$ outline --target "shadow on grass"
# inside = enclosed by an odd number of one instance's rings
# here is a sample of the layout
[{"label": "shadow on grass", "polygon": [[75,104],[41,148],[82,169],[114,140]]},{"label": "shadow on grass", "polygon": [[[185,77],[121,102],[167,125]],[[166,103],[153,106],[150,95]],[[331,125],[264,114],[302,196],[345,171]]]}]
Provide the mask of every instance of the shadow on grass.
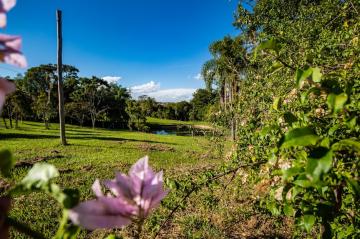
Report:
[{"label": "shadow on grass", "polygon": [[101,136],[85,137],[70,136],[67,138],[72,139],[82,139],[86,140],[86,139],[90,140],[91,139],[96,140],[107,141],[120,142],[124,141],[135,142],[154,143],[166,144],[177,145],[176,143],[166,142],[157,141],[151,140],[133,139],[116,137],[105,137]]},{"label": "shadow on grass", "polygon": [[12,133],[0,133],[0,140],[13,139],[52,139],[59,138],[59,136],[53,135],[34,134],[30,134]]},{"label": "shadow on grass", "polygon": [[[92,140],[111,141],[118,142],[124,141],[137,142],[154,143],[169,144],[176,145],[175,143],[165,142],[156,141],[150,140],[130,139],[117,137],[113,137],[93,136],[89,137],[88,135],[81,137],[80,134],[78,135],[68,135],[68,139],[90,140]],[[56,139],[60,137],[56,135],[35,134],[31,134],[11,133],[0,133],[0,140],[13,139]]]}]

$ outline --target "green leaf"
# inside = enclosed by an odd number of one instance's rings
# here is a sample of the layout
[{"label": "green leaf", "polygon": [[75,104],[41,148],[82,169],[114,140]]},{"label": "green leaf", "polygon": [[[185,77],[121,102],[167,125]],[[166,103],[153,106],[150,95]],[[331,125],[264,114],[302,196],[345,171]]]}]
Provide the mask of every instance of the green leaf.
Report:
[{"label": "green leaf", "polygon": [[311,76],[313,81],[316,82],[320,82],[321,80],[322,74],[320,68],[314,68],[308,67],[304,69],[297,69],[295,77],[296,83],[299,88],[301,88],[304,81],[310,77]]},{"label": "green leaf", "polygon": [[346,180],[349,185],[355,193],[356,197],[359,198],[360,198],[360,187],[359,183],[355,180],[351,178],[347,177]]},{"label": "green leaf", "polygon": [[22,185],[24,189],[32,190],[33,189],[39,189],[47,185],[51,179],[52,179],[59,176],[59,173],[55,166],[45,163],[38,163],[33,166],[33,167],[23,179],[20,184]]},{"label": "green leaf", "polygon": [[320,82],[321,80],[322,74],[320,68],[316,67],[317,68],[312,68],[312,78],[314,82]]},{"label": "green leaf", "polygon": [[302,218],[302,224],[307,232],[310,232],[312,228],[315,223],[316,219],[315,216],[311,215],[304,215]]},{"label": "green leaf", "polygon": [[328,95],[327,99],[327,103],[330,109],[332,109],[332,112],[335,113],[336,113],[342,110],[348,99],[348,97],[346,93],[342,93],[337,95],[337,94],[332,93]]},{"label": "green leaf", "polygon": [[288,169],[282,171],[283,178],[285,181],[299,174],[303,173],[303,171],[304,171],[302,167],[292,167]]},{"label": "green leaf", "polygon": [[301,95],[301,103],[303,103],[303,104],[307,101],[308,97],[311,93],[313,93],[317,95],[321,94],[320,93],[320,89],[316,87],[312,87],[314,88],[311,88],[305,92],[304,91]]},{"label": "green leaf", "polygon": [[262,128],[262,129],[259,133],[259,135],[260,137],[264,137],[268,135],[270,133],[271,129],[270,127],[266,127]]},{"label": "green leaf", "polygon": [[310,153],[307,164],[306,171],[311,177],[313,181],[315,181],[319,180],[320,176],[325,173],[326,173],[330,170],[332,166],[332,162],[333,154],[332,150],[323,147],[319,147],[311,152]]},{"label": "green leaf", "polygon": [[313,130],[307,127],[303,127],[305,128],[297,128],[289,131],[285,136],[281,145],[282,148],[288,148],[294,146],[306,146],[315,145],[319,139],[319,136],[316,135]]},{"label": "green leaf", "polygon": [[273,103],[272,108],[277,111],[278,111],[281,106],[281,97],[275,97]]},{"label": "green leaf", "polygon": [[313,185],[311,181],[304,179],[299,179],[295,181],[294,180],[294,184],[301,187],[306,188],[312,187]]},{"label": "green leaf", "polygon": [[357,121],[357,117],[355,116],[351,118],[347,121],[346,120],[346,124],[350,129],[354,129],[356,127]]},{"label": "green leaf", "polygon": [[63,207],[68,209],[72,208],[78,204],[80,199],[80,194],[79,190],[75,189],[65,189],[64,188],[63,193],[65,196],[60,203],[64,206]]},{"label": "green leaf", "polygon": [[330,139],[327,137],[326,137],[321,141],[320,146],[322,147],[329,148],[330,146]]},{"label": "green leaf", "polygon": [[0,153],[0,173],[5,177],[10,177],[10,172],[15,163],[15,161],[13,157],[12,156],[11,152],[8,150],[1,150]]},{"label": "green leaf", "polygon": [[295,212],[294,208],[290,205],[291,204],[286,203],[283,209],[285,215],[289,217],[290,217],[294,216]]},{"label": "green leaf", "polygon": [[110,235],[105,238],[106,239],[120,239],[120,237],[118,237],[115,235]]},{"label": "green leaf", "polygon": [[79,202],[80,195],[78,190],[74,189],[69,189],[61,190],[61,188],[57,185],[53,183],[49,183],[47,186],[42,188],[44,192],[48,193],[49,194],[59,202],[64,208],[69,209],[77,205]]},{"label": "green leaf", "polygon": [[268,210],[273,214],[271,215],[277,216],[281,214],[281,212],[275,202],[269,201],[270,202],[266,202],[266,206]]},{"label": "green leaf", "polygon": [[336,151],[340,151],[346,149],[353,149],[358,152],[360,152],[360,142],[357,141],[352,139],[343,139],[345,140],[340,140],[340,141],[332,145],[332,150]]},{"label": "green leaf", "polygon": [[313,71],[312,72],[312,68],[308,68],[304,70],[300,69],[297,69],[295,78],[297,86],[300,88],[301,88],[302,84],[307,78],[311,76]]},{"label": "green leaf", "polygon": [[269,71],[270,73],[274,73],[279,70],[283,67],[283,63],[282,65],[281,63],[276,61],[277,62],[274,62]]},{"label": "green leaf", "polygon": [[259,44],[257,48],[256,47],[254,55],[255,59],[257,57],[257,53],[262,50],[268,49],[269,50],[273,50],[277,53],[279,52],[280,48],[280,46],[277,40],[273,38],[270,39]]}]

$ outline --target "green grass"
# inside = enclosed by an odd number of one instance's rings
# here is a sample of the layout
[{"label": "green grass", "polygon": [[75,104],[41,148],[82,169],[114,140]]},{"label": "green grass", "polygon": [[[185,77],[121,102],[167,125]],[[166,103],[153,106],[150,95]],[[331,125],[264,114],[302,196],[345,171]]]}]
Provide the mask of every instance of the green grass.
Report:
[{"label": "green grass", "polygon": [[[171,189],[170,193],[163,201],[162,205],[147,218],[142,238],[151,238],[173,208],[178,205],[182,205],[162,230],[158,238],[290,238],[289,222],[274,218],[259,208],[259,194],[264,187],[255,186],[261,178],[261,170],[241,170],[236,175],[228,175],[217,182],[209,188],[205,187],[193,194],[187,199],[186,204],[179,204],[184,196],[192,186],[192,182],[198,182],[204,179],[198,175],[211,168],[217,168],[228,159],[230,145],[221,138],[217,138],[218,144],[206,137],[198,137],[167,135],[159,135],[121,130],[90,129],[67,125],[68,146],[60,146],[58,134],[58,124],[52,124],[50,130],[45,130],[43,124],[31,122],[23,122],[18,130],[0,128],[0,149],[7,148],[11,150],[18,161],[31,162],[40,160],[53,164],[60,170],[60,177],[54,181],[63,188],[75,188],[79,190],[82,200],[95,198],[90,188],[95,179],[113,179],[116,171],[127,172],[131,165],[145,155],[150,155],[150,163],[156,171],[163,170],[166,183],[175,180],[181,185]],[[34,229],[41,232],[48,238],[53,236],[58,226],[58,220],[61,215],[61,209],[55,200],[41,193],[33,193],[13,198],[13,207],[9,216],[28,224]],[[98,230],[93,232],[82,230],[78,238],[103,238],[112,232],[130,239],[135,225],[130,225],[123,229],[111,231]],[[9,180],[0,179],[0,188],[6,184],[13,185],[24,177],[30,167],[18,167],[13,170],[13,178]],[[29,238],[12,230],[10,238]],[[160,124],[173,123],[173,121],[149,119]],[[222,155],[218,150],[219,144],[224,146]],[[267,185],[261,181],[259,185]],[[167,188],[175,184],[169,183]]]},{"label": "green grass", "polygon": [[[164,170],[165,178],[177,177],[204,165],[213,165],[219,162],[208,156],[208,152],[212,151],[208,140],[204,137],[168,136],[137,132],[83,128],[75,126],[67,125],[67,136],[69,145],[64,147],[59,144],[58,131],[58,124],[52,124],[49,130],[44,129],[43,123],[25,122],[19,125],[19,129],[0,129],[0,138],[1,148],[10,149],[17,160],[31,162],[37,160],[42,160],[55,165],[60,171],[61,176],[56,181],[61,187],[76,188],[80,190],[82,199],[93,198],[90,188],[96,178],[103,179],[113,178],[115,170],[127,172],[132,164],[145,155],[149,155],[151,165],[157,170]],[[14,198],[14,204],[11,216],[23,222],[27,222],[34,228],[41,231],[49,238],[57,227],[57,221],[60,214],[60,209],[55,201],[38,192]],[[30,167],[19,167],[14,170],[13,179],[7,182],[13,184],[24,176]],[[14,232],[13,238],[27,238]],[[82,232],[84,238],[87,232]]]},{"label": "green grass", "polygon": [[209,122],[199,121],[180,121],[176,120],[162,119],[157,118],[147,117],[147,123],[151,124],[164,125],[200,125],[209,126],[210,124]]}]

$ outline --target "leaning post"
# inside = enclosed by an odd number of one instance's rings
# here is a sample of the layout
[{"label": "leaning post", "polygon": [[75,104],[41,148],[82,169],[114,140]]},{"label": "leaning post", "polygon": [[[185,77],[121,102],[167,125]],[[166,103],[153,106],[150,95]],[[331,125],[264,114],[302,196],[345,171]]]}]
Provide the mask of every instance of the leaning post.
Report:
[{"label": "leaning post", "polygon": [[56,11],[57,29],[57,65],[58,85],[58,89],[59,113],[60,135],[61,142],[62,146],[67,144],[65,132],[65,125],[64,104],[64,96],[63,89],[62,68],[62,13],[61,9]]}]

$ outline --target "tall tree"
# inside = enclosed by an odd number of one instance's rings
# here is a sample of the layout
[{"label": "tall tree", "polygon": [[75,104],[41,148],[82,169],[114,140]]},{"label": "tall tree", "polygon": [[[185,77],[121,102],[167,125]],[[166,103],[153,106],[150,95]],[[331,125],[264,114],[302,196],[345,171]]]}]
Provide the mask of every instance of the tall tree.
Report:
[{"label": "tall tree", "polygon": [[109,86],[107,82],[101,79],[96,77],[91,78],[80,78],[79,87],[72,95],[72,99],[77,102],[86,102],[88,103],[83,105],[86,106],[90,116],[92,127],[95,128],[96,122],[99,118],[105,116],[106,112],[110,108],[109,105],[105,104],[105,100],[109,89]]},{"label": "tall tree", "polygon": [[219,96],[220,102],[225,112],[231,115],[230,120],[230,124],[232,139],[235,140],[236,130],[236,118],[234,114],[234,108],[237,98],[236,99],[239,89],[239,83],[243,76],[248,62],[246,58],[246,50],[244,46],[244,43],[241,37],[232,38],[228,36],[221,40],[214,42],[209,48],[213,58],[203,65],[202,74],[208,89],[211,89],[213,84],[217,85],[217,89]]}]

